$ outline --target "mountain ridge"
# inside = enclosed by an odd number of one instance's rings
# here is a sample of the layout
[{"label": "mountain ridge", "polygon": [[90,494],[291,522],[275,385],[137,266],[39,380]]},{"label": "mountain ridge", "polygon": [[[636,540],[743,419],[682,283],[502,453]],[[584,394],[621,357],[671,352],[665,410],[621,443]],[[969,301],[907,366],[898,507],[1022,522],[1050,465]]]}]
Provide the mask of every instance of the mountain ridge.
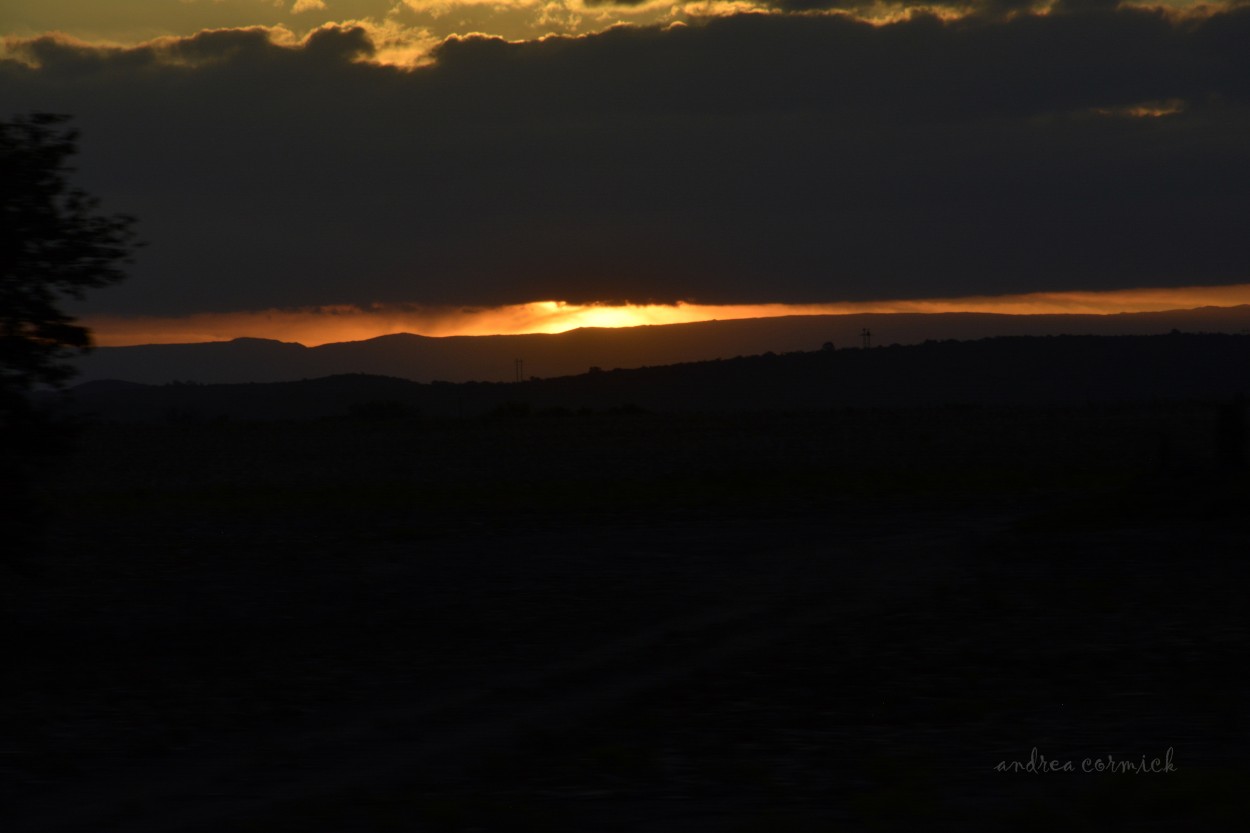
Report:
[{"label": "mountain ridge", "polygon": [[310,347],[294,342],[247,337],[229,341],[99,348],[76,361],[82,381],[113,379],[152,384],[180,381],[214,383],[287,381],[346,373],[374,373],[425,382],[515,381],[518,369],[522,378],[567,376],[587,372],[592,366],[606,369],[654,366],[776,352],[815,350],[827,342],[843,348],[861,343],[861,330],[872,330],[875,344],[911,344],[954,338],[960,340],[1016,335],[1150,335],[1179,330],[1228,333],[1250,331],[1250,304],[1236,307],[1209,307],[1156,313],[1008,315],[996,313],[873,313],[833,316],[800,316],[710,321],[625,328],[580,328],[557,334],[434,337],[408,333],[394,333],[360,341],[336,342]]},{"label": "mountain ridge", "polygon": [[1178,334],[1147,336],[1007,336],[965,341],[929,341],[917,345],[776,353],[594,372],[516,382],[420,382],[389,375],[348,372],[298,380],[220,384],[177,383],[158,385],[94,381],[70,389],[56,398],[66,412],[120,421],[257,420],[365,416],[471,417],[606,411],[691,412],[969,406],[1018,407],[1063,407],[1134,402],[1229,401],[1250,396],[1250,334]]}]

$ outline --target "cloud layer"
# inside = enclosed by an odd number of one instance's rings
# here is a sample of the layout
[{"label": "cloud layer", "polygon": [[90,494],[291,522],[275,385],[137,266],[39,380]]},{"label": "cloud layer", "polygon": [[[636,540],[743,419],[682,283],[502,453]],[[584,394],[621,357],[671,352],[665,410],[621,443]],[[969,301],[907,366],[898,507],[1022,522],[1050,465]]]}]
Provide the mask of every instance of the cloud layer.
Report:
[{"label": "cloud layer", "polygon": [[9,109],[75,113],[84,133],[80,179],[112,208],[137,214],[148,242],[131,281],[92,300],[94,313],[161,314],[347,304],[502,305],[554,298],[568,301],[827,302],[1246,282],[1250,266],[1243,227],[1250,196],[1250,8],[1188,16],[1143,9],[1104,10],[1095,4],[1044,15],[973,15],[948,22],[922,14],[884,26],[842,15],[742,14],[669,28],[617,28],[588,36],[516,42],[484,37],[450,38],[433,48],[427,65],[407,70],[369,60],[398,42],[366,27],[327,27],[302,39],[278,28],[228,29],[108,49],[50,36],[12,44],[0,73]]}]

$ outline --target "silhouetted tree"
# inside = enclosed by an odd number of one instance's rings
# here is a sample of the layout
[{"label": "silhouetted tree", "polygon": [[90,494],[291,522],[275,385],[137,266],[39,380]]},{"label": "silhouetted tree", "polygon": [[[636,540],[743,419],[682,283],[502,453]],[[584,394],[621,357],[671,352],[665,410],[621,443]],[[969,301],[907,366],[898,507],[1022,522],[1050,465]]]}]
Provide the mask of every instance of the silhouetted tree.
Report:
[{"label": "silhouetted tree", "polygon": [[97,200],[69,183],[69,161],[77,151],[77,132],[65,126],[66,116],[37,114],[0,123],[0,426],[25,413],[30,392],[39,385],[60,386],[74,371],[65,361],[74,353],[90,348],[90,332],[60,308],[66,298],[80,299],[86,290],[112,284],[124,278],[123,267],[135,247],[131,217],[99,213]]},{"label": "silhouetted tree", "polygon": [[124,278],[122,269],[136,246],[130,216],[101,214],[97,200],[70,183],[70,161],[77,151],[78,133],[67,126],[66,116],[39,113],[0,122],[0,521],[4,521],[6,542],[12,544],[20,529],[29,528],[28,468],[47,446],[52,435],[32,404],[31,395],[38,387],[60,387],[74,372],[67,359],[91,346],[90,332],[62,309],[65,299],[80,299],[88,289],[110,285]]}]

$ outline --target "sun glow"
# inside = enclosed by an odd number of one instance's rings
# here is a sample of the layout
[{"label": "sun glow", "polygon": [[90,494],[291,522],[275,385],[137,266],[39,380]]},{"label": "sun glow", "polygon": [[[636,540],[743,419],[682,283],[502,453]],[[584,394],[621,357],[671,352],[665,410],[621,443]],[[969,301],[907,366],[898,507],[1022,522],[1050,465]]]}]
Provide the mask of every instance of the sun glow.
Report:
[{"label": "sun glow", "polygon": [[1125,118],[1159,118],[1178,114],[1184,112],[1186,108],[1186,102],[1181,99],[1169,99],[1161,101],[1149,101],[1125,106],[1094,108],[1092,112],[1101,116]]},{"label": "sun glow", "polygon": [[685,303],[638,305],[577,304],[547,301],[488,308],[415,306],[411,305],[331,306],[222,313],[208,313],[177,317],[135,317],[97,316],[84,319],[100,346],[221,341],[241,337],[256,337],[303,343],[308,346],[365,339],[402,332],[438,337],[558,333],[580,328],[611,328],[800,315],[842,315],[860,313],[935,313],[968,312],[1011,314],[1114,314],[1250,304],[1250,284],[1224,286],[1087,292],[1038,293],[1010,296],[979,296],[962,298],[804,304],[783,303],[719,305]]}]

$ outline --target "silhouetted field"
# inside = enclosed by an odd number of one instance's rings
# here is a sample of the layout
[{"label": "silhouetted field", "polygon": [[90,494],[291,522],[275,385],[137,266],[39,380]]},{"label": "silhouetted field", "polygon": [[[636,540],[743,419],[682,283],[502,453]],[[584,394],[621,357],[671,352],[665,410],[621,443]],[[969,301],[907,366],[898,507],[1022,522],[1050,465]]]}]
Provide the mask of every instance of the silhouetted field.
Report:
[{"label": "silhouetted field", "polygon": [[[52,514],[41,543],[5,585],[13,683],[0,690],[5,735],[3,813],[19,831],[718,830],[1235,829],[1245,816],[1250,691],[1238,674],[1250,643],[1245,598],[1250,491],[1244,466],[1244,414],[1233,401],[1182,400],[1136,403],[685,413],[503,409],[467,419],[436,418],[383,408],[330,418],[291,421],[187,420],[87,424],[38,487]],[[1027,762],[1034,747],[1050,761],[1162,759],[1171,748],[1174,773],[996,773],[999,762]]]},{"label": "silhouetted field", "polygon": [[[976,341],[931,341],[919,345],[758,355],[625,370],[619,369],[519,382],[418,383],[402,378],[355,373],[276,383],[139,385],[101,380],[74,388],[58,399],[63,411],[110,421],[177,422],[216,420],[293,420],[348,415],[413,415],[436,419],[638,409],[667,413],[690,413],[952,406],[1052,406],[1205,399],[1214,400],[1250,395],[1250,335],[1178,334],[1155,336],[1084,336],[988,338]],[[402,361],[387,365],[402,374]]]},{"label": "silhouetted field", "polygon": [[997,336],[1144,336],[1173,332],[1222,334],[1246,333],[1250,327],[1250,305],[1114,315],[1011,315],[976,313],[900,313],[781,317],[620,328],[583,328],[555,335],[429,337],[400,333],[359,341],[309,347],[266,339],[242,338],[227,342],[101,348],[77,361],[85,380],[116,380],[160,384],[176,380],[204,383],[283,382],[357,372],[428,382],[435,380],[497,382],[514,380],[518,357],[528,375],[549,378],[583,374],[593,365],[605,370],[693,363],[715,358],[815,350],[827,342],[842,348],[860,346],[862,329],[871,329],[878,345],[915,345],[928,341],[988,339]]}]

